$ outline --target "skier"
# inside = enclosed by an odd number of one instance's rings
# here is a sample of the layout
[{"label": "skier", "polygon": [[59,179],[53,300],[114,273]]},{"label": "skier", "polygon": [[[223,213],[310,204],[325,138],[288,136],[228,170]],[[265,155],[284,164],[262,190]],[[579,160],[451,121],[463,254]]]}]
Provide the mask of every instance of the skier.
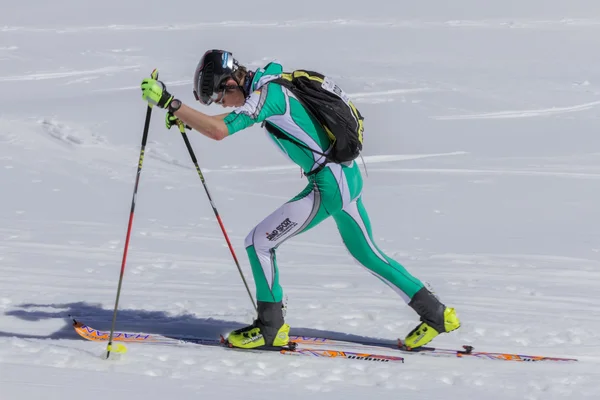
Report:
[{"label": "skier", "polygon": [[[229,333],[227,340],[233,347],[254,348],[266,346],[284,346],[288,344],[290,327],[284,320],[282,305],[283,291],[280,284],[276,250],[282,243],[316,226],[326,218],[333,217],[345,245],[353,258],[398,293],[420,318],[420,322],[405,338],[403,343],[408,348],[417,348],[426,344],[440,334],[458,329],[460,322],[454,309],[443,304],[400,264],[383,253],[374,242],[369,217],[361,197],[363,182],[359,166],[357,162],[334,163],[323,157],[330,149],[330,139],[322,126],[290,90],[272,81],[283,74],[282,65],[275,61],[253,71],[239,64],[230,52],[222,50],[209,50],[200,59],[194,75],[193,90],[196,99],[204,105],[219,104],[225,107],[236,107],[233,111],[225,114],[210,116],[191,108],[172,96],[161,81],[150,78],[143,79],[141,86],[143,99],[151,104],[167,110],[166,121],[167,129],[181,121],[193,129],[214,140],[222,140],[257,123],[269,122],[269,137],[292,161],[300,166],[309,183],[297,196],[282,205],[251,230],[244,242],[256,287],[258,315],[253,324]],[[273,135],[273,125],[279,130],[280,135]],[[292,139],[282,141],[281,133]]]}]

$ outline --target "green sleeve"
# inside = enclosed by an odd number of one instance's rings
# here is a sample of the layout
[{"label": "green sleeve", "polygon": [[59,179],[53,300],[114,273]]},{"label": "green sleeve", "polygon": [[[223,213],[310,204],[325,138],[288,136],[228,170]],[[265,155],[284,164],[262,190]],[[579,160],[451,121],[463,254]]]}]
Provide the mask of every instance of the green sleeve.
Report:
[{"label": "green sleeve", "polygon": [[282,90],[280,86],[275,84],[267,84],[251,94],[246,100],[245,104],[235,110],[225,117],[224,121],[228,129],[229,136],[239,131],[249,127],[256,123],[262,122],[269,117],[275,115],[281,115],[285,113],[286,109],[286,101]]}]

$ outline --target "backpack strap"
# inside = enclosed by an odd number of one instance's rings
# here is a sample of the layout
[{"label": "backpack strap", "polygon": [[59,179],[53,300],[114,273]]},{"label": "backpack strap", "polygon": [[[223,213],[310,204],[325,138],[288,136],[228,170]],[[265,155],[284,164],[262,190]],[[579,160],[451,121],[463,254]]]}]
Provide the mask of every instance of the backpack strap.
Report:
[{"label": "backpack strap", "polygon": [[[329,162],[337,162],[328,155],[310,148],[303,143],[286,134],[273,125],[269,124],[265,122],[265,124],[269,125],[273,128],[271,132],[267,126],[267,130],[279,139],[291,141],[306,149],[322,156]],[[297,75],[307,77],[310,79],[318,79],[310,77],[303,69],[292,73],[284,73],[278,78],[276,78],[268,82],[278,84],[286,88],[291,92],[295,94],[294,91],[295,87],[291,80]],[[295,97],[304,107],[309,114],[317,121],[321,122],[317,116],[316,111],[299,96],[297,94]],[[325,129],[329,136],[326,126],[322,125],[323,129]]]},{"label": "backpack strap", "polygon": [[293,77],[301,76],[321,82],[323,80],[317,77],[311,76],[306,72],[302,70],[299,70],[292,73],[283,73],[280,77],[268,82],[278,84],[286,88],[295,95],[296,100],[297,100],[303,105],[306,110],[315,120],[320,122],[324,130],[325,130],[331,141],[335,141],[335,136],[331,133],[329,129],[318,116],[317,110],[310,104],[305,101],[301,96],[296,93],[297,88],[292,81]]},{"label": "backpack strap", "polygon": [[314,170],[304,174],[305,176],[309,176],[315,174],[323,169],[327,163],[332,162],[327,154],[312,149],[302,142],[280,130],[279,128],[272,124],[264,120],[263,125],[266,130],[274,136],[281,140],[286,140],[294,143],[312,152],[325,157],[325,162],[319,164],[319,166]]}]

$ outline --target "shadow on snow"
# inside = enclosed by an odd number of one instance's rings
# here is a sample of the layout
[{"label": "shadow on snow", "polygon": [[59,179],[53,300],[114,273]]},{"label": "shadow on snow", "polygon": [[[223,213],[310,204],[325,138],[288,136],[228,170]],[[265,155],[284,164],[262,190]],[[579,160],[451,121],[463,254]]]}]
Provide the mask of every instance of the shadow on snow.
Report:
[{"label": "shadow on snow", "polygon": [[[247,323],[211,318],[199,318],[191,314],[171,315],[161,311],[153,311],[129,309],[119,309],[117,315],[116,330],[134,333],[149,333],[170,336],[182,336],[218,339],[220,335],[225,335],[232,330],[244,327]],[[66,323],[62,328],[48,335],[37,335],[0,331],[0,337],[14,337],[26,339],[77,339],[86,340],[79,337],[72,327],[73,318],[101,331],[110,331],[114,310],[102,308],[100,304],[95,304],[84,302],[73,303],[43,304],[20,304],[17,308],[6,313],[6,315],[33,322],[47,320],[62,320]],[[378,341],[390,343],[395,341],[355,335],[335,331],[296,327],[292,327],[289,335],[323,337],[339,340],[360,340],[373,342]]]}]

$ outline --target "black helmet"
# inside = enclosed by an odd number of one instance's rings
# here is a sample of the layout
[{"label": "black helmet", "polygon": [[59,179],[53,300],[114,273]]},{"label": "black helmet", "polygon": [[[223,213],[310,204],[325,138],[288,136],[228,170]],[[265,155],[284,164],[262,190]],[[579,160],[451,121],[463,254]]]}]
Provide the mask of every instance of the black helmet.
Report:
[{"label": "black helmet", "polygon": [[232,53],[227,51],[214,49],[206,52],[200,60],[195,71],[193,84],[194,86],[193,92],[196,99],[205,105],[210,105],[224,88],[224,81],[228,78],[232,77],[232,75],[238,68],[238,63],[233,57]]}]

